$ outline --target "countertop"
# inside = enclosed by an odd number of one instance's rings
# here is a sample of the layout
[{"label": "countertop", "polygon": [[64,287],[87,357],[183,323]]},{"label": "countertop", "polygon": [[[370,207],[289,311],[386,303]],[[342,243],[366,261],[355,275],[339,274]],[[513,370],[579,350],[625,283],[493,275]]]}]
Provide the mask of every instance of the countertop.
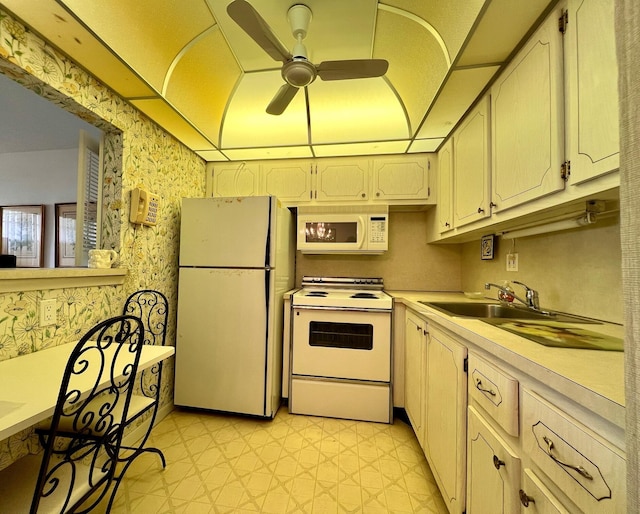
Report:
[{"label": "countertop", "polygon": [[[474,300],[467,299],[462,293],[449,293],[384,290],[400,302],[429,320],[440,325],[468,341],[470,351],[474,346],[490,354],[622,428],[625,424],[624,391],[624,352],[547,347],[477,319],[449,316],[418,302],[451,301],[485,302],[497,300],[489,298]],[[606,335],[623,338],[625,329],[620,325],[609,323],[597,324],[571,324],[576,328],[583,328]]]}]

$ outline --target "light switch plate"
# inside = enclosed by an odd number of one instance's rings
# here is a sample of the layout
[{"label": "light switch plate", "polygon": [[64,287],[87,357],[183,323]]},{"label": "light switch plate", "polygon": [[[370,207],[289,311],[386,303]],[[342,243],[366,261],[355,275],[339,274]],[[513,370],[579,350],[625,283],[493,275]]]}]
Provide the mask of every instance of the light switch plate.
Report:
[{"label": "light switch plate", "polygon": [[508,253],[506,257],[506,271],[518,272],[518,253]]}]

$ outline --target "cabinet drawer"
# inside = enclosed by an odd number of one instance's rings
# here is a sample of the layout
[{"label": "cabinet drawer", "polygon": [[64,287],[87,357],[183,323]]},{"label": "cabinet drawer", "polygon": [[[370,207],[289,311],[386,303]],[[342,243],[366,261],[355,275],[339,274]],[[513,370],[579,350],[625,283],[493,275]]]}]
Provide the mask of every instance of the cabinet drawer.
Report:
[{"label": "cabinet drawer", "polygon": [[569,512],[530,469],[525,469],[523,475],[522,488],[520,491],[520,499],[522,506],[521,512],[524,514],[569,514]]},{"label": "cabinet drawer", "polygon": [[522,403],[523,417],[523,450],[557,486],[585,513],[625,512],[626,498],[626,464],[624,453],[603,438],[562,411],[530,391],[524,390]]},{"label": "cabinet drawer", "polygon": [[493,418],[509,435],[518,436],[519,432],[519,420],[518,381],[493,365],[475,355],[471,354],[468,362],[469,386],[469,396]]}]

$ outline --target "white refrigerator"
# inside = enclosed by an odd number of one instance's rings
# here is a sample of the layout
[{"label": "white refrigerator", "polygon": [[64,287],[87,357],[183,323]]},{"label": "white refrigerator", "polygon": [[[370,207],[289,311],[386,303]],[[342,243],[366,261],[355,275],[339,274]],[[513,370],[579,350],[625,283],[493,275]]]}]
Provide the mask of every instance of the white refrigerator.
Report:
[{"label": "white refrigerator", "polygon": [[182,201],[174,403],[177,405],[274,418],[281,400],[282,339],[283,331],[283,294],[294,286],[295,228],[290,211],[280,206],[275,196],[256,197],[189,198]]}]

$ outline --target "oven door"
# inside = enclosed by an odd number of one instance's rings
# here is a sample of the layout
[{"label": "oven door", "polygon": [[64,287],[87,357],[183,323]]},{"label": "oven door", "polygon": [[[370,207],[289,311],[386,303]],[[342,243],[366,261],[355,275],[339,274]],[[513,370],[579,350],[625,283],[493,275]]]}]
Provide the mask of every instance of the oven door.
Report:
[{"label": "oven door", "polygon": [[390,382],[391,356],[391,311],[347,310],[294,307],[292,319],[293,328],[292,341],[292,374],[310,376]]}]

